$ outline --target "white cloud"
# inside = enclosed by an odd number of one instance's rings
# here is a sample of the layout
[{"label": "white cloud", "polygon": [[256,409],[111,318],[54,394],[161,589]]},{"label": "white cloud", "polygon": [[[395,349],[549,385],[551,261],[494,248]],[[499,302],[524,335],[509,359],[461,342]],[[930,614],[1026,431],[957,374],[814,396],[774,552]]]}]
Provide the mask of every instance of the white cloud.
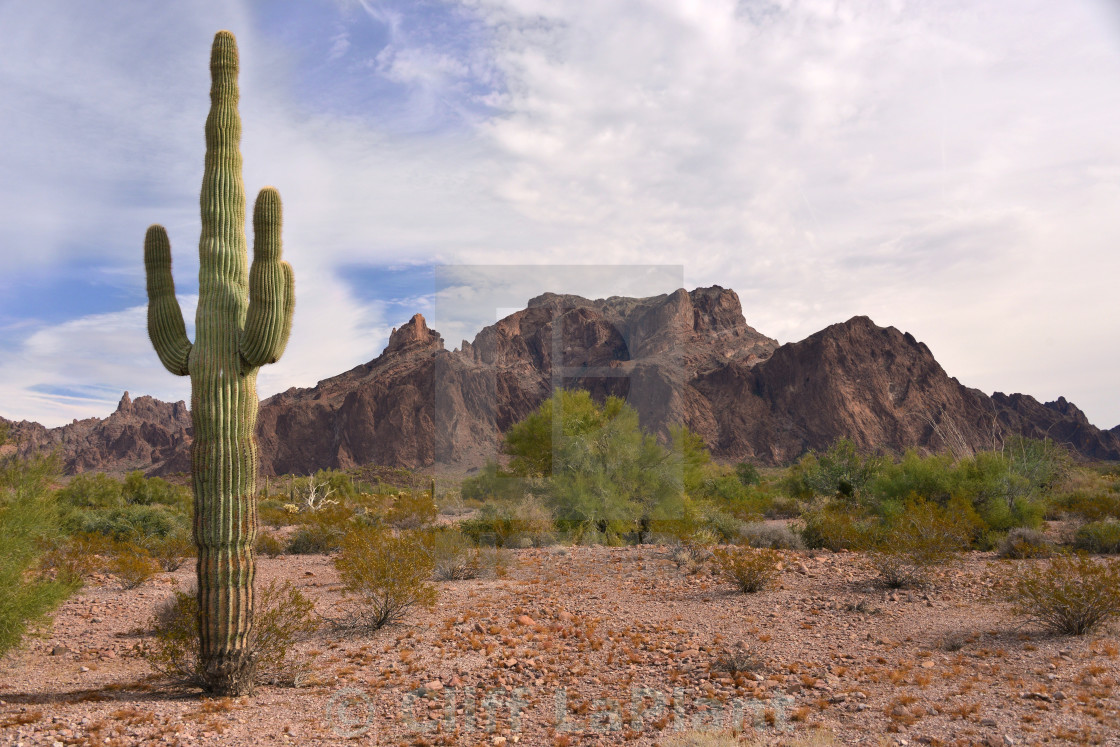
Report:
[{"label": "white cloud", "polygon": [[[372,358],[408,313],[359,300],[339,267],[404,263],[682,266],[688,286],[716,283],[739,291],[749,324],[785,342],[859,313],[910,331],[929,344],[948,372],[971,386],[1071,398],[1102,426],[1120,422],[1113,381],[1120,366],[1120,324],[1109,281],[1118,274],[1120,146],[1113,133],[1120,109],[1118,28],[1104,0],[918,4],[862,1],[601,0],[469,0],[462,4],[486,32],[416,34],[407,14],[426,4],[363,2],[347,22],[384,24],[388,45],[369,50],[357,25],[326,24],[317,60],[376,60],[372,66],[350,65],[353,92],[390,84],[405,103],[369,98],[369,111],[308,109],[292,82],[298,55],[254,24],[244,5],[200,1],[180,7],[123,3],[87,11],[50,2],[0,5],[0,90],[6,139],[21,144],[0,154],[0,272],[15,276],[27,268],[80,260],[133,267],[147,223],[164,221],[171,235],[181,287],[197,272],[197,190],[201,177],[209,39],[216,28],[234,28],[241,44],[245,179],[250,204],[259,186],[276,184],[286,203],[285,254],[295,267],[298,303],[292,342],[282,361],[261,371],[261,394],[314,382]],[[153,395],[171,391],[132,309],[44,329],[22,343],[4,340],[5,411],[53,423],[93,411],[27,391],[35,384],[63,389],[84,382]],[[546,289],[605,296],[624,291],[570,283],[554,273],[465,289],[464,303],[508,307]],[[119,332],[128,366],[117,366],[112,334],[86,352],[82,370],[50,351],[98,323]],[[440,331],[452,347],[479,322],[451,317]],[[380,104],[404,106],[390,123]]]},{"label": "white cloud", "polygon": [[[621,261],[683,262],[690,284],[718,283],[740,290],[749,323],[784,340],[798,339],[828,324],[861,313],[913,332],[930,343],[949,372],[973,386],[1070,396],[1106,427],[1120,420],[1120,408],[1107,381],[1120,367],[1120,352],[1101,353],[1091,341],[1120,339],[1120,320],[1107,285],[1120,266],[1114,247],[1120,236],[1114,208],[1120,151],[1111,124],[1120,108],[1120,44],[1101,22],[1103,3],[954,4],[662,2],[478,2],[497,34],[496,62],[510,83],[504,114],[485,128],[512,166],[500,193],[536,222],[567,227],[567,237],[549,255],[590,262],[605,255]],[[1040,363],[1039,339],[1084,339],[1085,345],[1062,345],[1064,378]],[[1077,373],[1089,367],[1102,373],[1088,381]]]}]

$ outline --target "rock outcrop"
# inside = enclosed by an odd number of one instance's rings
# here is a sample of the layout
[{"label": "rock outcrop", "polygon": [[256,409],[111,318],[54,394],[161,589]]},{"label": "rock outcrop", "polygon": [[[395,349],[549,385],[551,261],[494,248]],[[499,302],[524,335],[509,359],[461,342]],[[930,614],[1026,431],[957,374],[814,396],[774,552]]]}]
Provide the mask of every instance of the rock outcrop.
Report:
[{"label": "rock outcrop", "polygon": [[[556,386],[587,388],[595,397],[623,396],[638,412],[644,426],[665,436],[671,426],[682,423],[703,437],[717,458],[784,465],[810,449],[822,450],[844,436],[864,449],[898,453],[910,447],[929,452],[949,450],[960,456],[999,446],[1007,436],[1050,437],[1088,459],[1120,460],[1120,425],[1108,432],[1094,427],[1080,410],[1063,398],[1044,404],[1025,394],[987,394],[964,386],[942,369],[928,348],[911,335],[861,316],[829,327],[799,342],[781,345],[747,325],[735,292],[717,286],[641,299],[614,297],[597,300],[546,292],[451,352],[419,313],[393,333],[384,352],[374,360],[308,388],[294,388],[261,402],[258,430],[263,474],[308,473],[323,467],[346,467],[368,463],[415,468],[439,465],[459,472],[480,465],[498,451],[502,433],[540,404]],[[61,448],[68,471],[145,469],[154,475],[182,471],[189,465],[190,420],[184,403],[169,405],[144,396],[131,402],[126,394],[115,414],[55,429],[20,422],[12,429],[25,448]]]},{"label": "rock outcrop", "polygon": [[66,426],[49,429],[37,423],[27,421],[9,422],[9,439],[21,454],[57,451],[66,473],[97,471],[121,473],[137,470],[162,474],[188,471],[190,467],[191,418],[186,402],[167,403],[148,396],[139,396],[134,401],[126,391],[114,412],[107,417],[76,420]]}]

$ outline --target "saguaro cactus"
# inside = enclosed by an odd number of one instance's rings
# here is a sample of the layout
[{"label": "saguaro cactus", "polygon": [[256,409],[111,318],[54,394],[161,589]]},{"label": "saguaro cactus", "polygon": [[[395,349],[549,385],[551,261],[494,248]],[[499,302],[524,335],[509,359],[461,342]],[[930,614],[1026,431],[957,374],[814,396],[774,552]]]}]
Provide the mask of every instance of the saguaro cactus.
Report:
[{"label": "saguaro cactus", "polygon": [[206,153],[201,193],[200,286],[194,344],[187,337],[182,313],[175,295],[168,235],[160,224],[149,227],[143,248],[147,277],[149,335],[162,364],[174,374],[191,376],[193,433],[192,472],[194,499],[193,535],[198,551],[199,630],[203,685],[212,692],[225,695],[250,693],[253,683],[253,660],[246,643],[252,627],[254,563],[252,547],[257,528],[255,493],[257,465],[256,425],[258,409],[256,376],[259,366],[278,360],[288,340],[294,301],[293,272],[281,258],[281,206],[278,192],[269,186],[261,190],[254,206],[254,253],[251,271],[248,267],[238,101],[238,54],[234,34],[222,30],[215,35],[211,55],[211,108],[205,125]]}]

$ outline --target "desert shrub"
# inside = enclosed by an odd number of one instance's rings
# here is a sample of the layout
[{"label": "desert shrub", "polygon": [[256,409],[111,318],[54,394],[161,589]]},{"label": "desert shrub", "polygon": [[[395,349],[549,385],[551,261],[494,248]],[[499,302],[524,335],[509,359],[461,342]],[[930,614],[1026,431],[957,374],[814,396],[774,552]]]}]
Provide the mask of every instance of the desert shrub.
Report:
[{"label": "desert shrub", "polygon": [[400,493],[395,497],[392,506],[386,514],[384,519],[385,523],[395,528],[405,530],[417,529],[429,525],[434,522],[438,514],[438,509],[430,492],[413,491]]},{"label": "desert shrub", "polygon": [[284,553],[285,549],[285,544],[277,535],[271,532],[263,531],[258,533],[254,543],[254,548],[257,553],[274,558]]},{"label": "desert shrub", "polygon": [[386,530],[372,527],[359,527],[346,534],[342,541],[341,550],[334,562],[346,590],[356,598],[356,609],[344,625],[354,629],[374,630],[402,621],[414,606],[429,607],[435,604],[437,591],[429,582],[434,569],[434,562],[422,537],[414,533],[403,533],[397,536]]},{"label": "desert shrub", "polygon": [[741,674],[747,674],[757,672],[763,669],[765,664],[763,658],[740,643],[734,646],[723,648],[717,652],[711,665],[713,671],[726,673],[734,677]]},{"label": "desert shrub", "polygon": [[1058,634],[1081,635],[1090,632],[1120,613],[1120,565],[1105,561],[1099,562],[1086,555],[1060,555],[1047,562],[1025,569],[1016,580],[1008,597],[1016,613],[1042,625],[1046,629]]},{"label": "desert shrub", "polygon": [[292,535],[284,550],[290,554],[328,554],[338,550],[341,546],[344,532],[341,528],[329,524],[317,523],[313,523],[300,526]]},{"label": "desert shrub", "polygon": [[802,524],[800,533],[805,545],[811,548],[821,548],[835,551],[864,549],[874,544],[877,538],[878,524],[876,518],[855,507],[834,501],[805,511],[801,515]]},{"label": "desert shrub", "polygon": [[734,583],[742,593],[754,593],[762,590],[771,584],[776,578],[780,570],[781,555],[777,551],[768,549],[757,549],[738,546],[726,548],[716,548],[712,553],[717,568],[723,576]]},{"label": "desert shrub", "polygon": [[[253,684],[298,685],[309,668],[308,662],[295,654],[294,645],[319,629],[320,622],[314,611],[314,603],[288,581],[280,582],[274,581],[255,591],[254,622],[247,644],[253,660]],[[157,672],[182,683],[201,687],[204,683],[201,668],[197,591],[186,592],[177,591],[156,612],[149,624],[149,633],[138,651]]]},{"label": "desert shrub", "polygon": [[20,472],[23,465],[10,458],[2,467],[8,472],[0,478],[0,562],[0,656],[18,644],[28,627],[44,619],[52,609],[80,586],[80,577],[56,574],[54,578],[39,564],[44,544],[56,540],[57,510],[46,486],[27,483],[34,478]]},{"label": "desert shrub", "polygon": [[1053,544],[1045,538],[1044,534],[1036,530],[1024,528],[1014,528],[999,543],[997,547],[997,555],[1002,558],[1009,559],[1022,559],[1043,558],[1051,556],[1054,551]]},{"label": "desert shrub", "polygon": [[192,504],[192,493],[188,487],[170,483],[158,477],[145,478],[140,471],[135,471],[126,476],[121,485],[121,496],[125,503],[131,505],[165,505],[184,515],[189,514]]},{"label": "desert shrub", "polygon": [[188,531],[188,516],[163,505],[125,505],[114,508],[90,509],[78,509],[67,514],[63,520],[63,527],[71,533],[102,534],[115,540],[142,542],[152,538],[163,538]]},{"label": "desert shrub", "polygon": [[529,546],[544,546],[555,540],[555,521],[549,508],[538,497],[526,496],[519,500],[510,502],[487,501],[475,517],[459,523],[460,531],[478,545],[506,548]]},{"label": "desert shrub", "polygon": [[118,578],[124,589],[133,589],[139,587],[155,575],[160,569],[158,562],[152,557],[145,548],[126,542],[119,542],[112,548],[112,552],[106,563],[106,570]]},{"label": "desert shrub", "polygon": [[762,475],[756,466],[749,462],[744,461],[735,465],[735,473],[738,479],[743,486],[748,487],[761,484],[762,480]]},{"label": "desert shrub", "polygon": [[483,571],[483,556],[479,548],[458,530],[450,529],[431,532],[426,539],[432,559],[435,579],[442,581],[463,580],[477,578]]},{"label": "desert shrub", "polygon": [[1120,521],[1114,520],[1105,520],[1086,524],[1077,529],[1074,538],[1074,547],[1092,553],[1120,553]]},{"label": "desert shrub", "polygon": [[1018,469],[1011,458],[1000,452],[980,452],[970,459],[962,461],[954,472],[954,495],[968,499],[989,530],[997,532],[1006,531],[1016,527],[1038,528],[1043,521],[1046,505],[1039,492],[1040,488]]},{"label": "desert shrub", "polygon": [[525,481],[522,477],[513,474],[502,469],[496,461],[490,460],[481,469],[479,473],[463,480],[460,489],[461,495],[464,500],[482,502],[494,500],[513,502],[521,498],[526,492]]},{"label": "desert shrub", "polygon": [[280,527],[300,523],[299,505],[274,498],[269,498],[258,502],[258,521],[262,524],[275,527]]},{"label": "desert shrub", "polygon": [[753,548],[764,548],[780,550],[803,550],[805,545],[801,537],[784,524],[775,524],[755,523],[744,525],[740,531],[740,540]]},{"label": "desert shrub", "polygon": [[717,510],[743,521],[757,521],[766,516],[771,516],[783,512],[785,507],[780,505],[783,497],[768,486],[756,484],[744,485],[732,471],[717,465],[713,465],[706,469],[706,475],[698,489],[689,493],[689,497],[704,505],[708,505]]},{"label": "desert shrub", "polygon": [[903,501],[913,498],[929,500],[942,504],[946,503],[953,494],[954,486],[954,461],[950,454],[923,456],[913,450],[908,450],[897,463],[885,462],[874,480],[871,489],[877,500],[882,501],[890,500]]},{"label": "desert shrub", "polygon": [[944,563],[969,546],[980,525],[978,519],[965,501],[957,499],[944,508],[932,502],[921,500],[907,502],[899,516],[881,533],[870,554],[872,565],[880,573],[880,582],[891,588],[915,587],[928,583],[928,573],[934,566]]},{"label": "desert shrub", "polygon": [[688,533],[682,533],[670,540],[669,547],[669,556],[681,571],[691,574],[699,573],[713,556],[713,548],[717,541],[717,537],[708,528],[698,528]]},{"label": "desert shrub", "polygon": [[171,572],[179,569],[187,559],[195,556],[197,550],[188,531],[181,531],[162,537],[149,538],[143,542],[143,546],[157,563],[163,571]]},{"label": "desert shrub", "polygon": [[1026,480],[1033,489],[1042,492],[1052,491],[1069,477],[1073,470],[1073,459],[1067,449],[1049,438],[1039,440],[1013,435],[1004,442],[1003,453],[1010,462],[1012,470]]},{"label": "desert shrub", "polygon": [[793,495],[804,498],[816,496],[836,497],[853,501],[862,499],[866,496],[868,489],[883,465],[883,460],[877,457],[862,454],[851,440],[839,439],[826,452],[819,454],[810,451],[791,467],[784,483],[787,490]]},{"label": "desert shrub", "polygon": [[738,540],[745,525],[742,520],[722,511],[717,510],[709,512],[705,519],[704,527],[712,533],[718,542],[724,543]]},{"label": "desert shrub", "polygon": [[1120,518],[1120,492],[1103,488],[1076,488],[1051,497],[1049,505],[1050,509],[1049,513],[1055,518],[1062,512],[1078,516],[1089,522],[1101,521],[1110,518]]},{"label": "desert shrub", "polygon": [[80,585],[84,578],[102,568],[104,559],[110,552],[112,541],[102,535],[92,535],[79,534],[61,538],[55,538],[45,544],[45,551],[39,560],[39,572],[61,580],[68,580]]},{"label": "desert shrub", "polygon": [[301,523],[289,539],[286,549],[289,554],[325,554],[337,551],[341,546],[342,540],[347,531],[353,526],[353,514],[342,505],[334,505],[315,511],[304,512],[300,515]]},{"label": "desert shrub", "polygon": [[59,503],[63,506],[77,508],[118,508],[124,505],[121,483],[104,473],[85,474],[75,475],[67,485],[57,491]]}]

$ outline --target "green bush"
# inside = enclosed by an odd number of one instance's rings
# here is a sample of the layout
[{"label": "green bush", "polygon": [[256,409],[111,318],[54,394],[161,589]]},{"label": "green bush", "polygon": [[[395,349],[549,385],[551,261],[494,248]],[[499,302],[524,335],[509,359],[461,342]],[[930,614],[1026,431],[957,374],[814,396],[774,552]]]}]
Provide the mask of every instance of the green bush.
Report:
[{"label": "green bush", "polygon": [[958,465],[955,475],[955,495],[967,498],[981,517],[989,530],[997,532],[1007,531],[1016,527],[1038,528],[1042,523],[1045,513],[1046,504],[1039,492],[1039,487],[1020,471],[1009,457],[999,452],[982,452]]},{"label": "green bush", "polygon": [[837,502],[830,502],[802,513],[801,536],[806,546],[817,549],[827,549],[832,551],[865,549],[875,544],[880,526],[876,518],[857,508]]},{"label": "green bush", "polygon": [[551,543],[555,538],[555,522],[551,512],[540,499],[528,496],[520,500],[512,502],[489,501],[482,506],[476,517],[461,521],[459,525],[460,531],[477,545],[510,548],[533,546],[540,547]]},{"label": "green bush", "polygon": [[1094,489],[1076,489],[1055,495],[1050,502],[1051,511],[1055,513],[1063,512],[1075,515],[1089,522],[1101,521],[1109,518],[1120,519],[1120,492],[1104,488]]},{"label": "green bush", "polygon": [[413,491],[399,493],[394,499],[391,507],[384,517],[385,523],[395,528],[405,530],[418,529],[433,523],[438,515],[438,509],[430,492]]},{"label": "green bush", "polygon": [[279,556],[285,552],[285,545],[278,536],[271,532],[265,531],[259,531],[255,540],[254,547],[256,553],[274,558]]},{"label": "green bush", "polygon": [[[299,685],[309,669],[309,662],[294,651],[295,644],[318,630],[321,624],[314,610],[314,603],[289,581],[279,582],[274,581],[256,591],[254,622],[247,644],[254,667],[253,684]],[[157,612],[149,624],[149,632],[139,650],[144,659],[158,672],[176,681],[201,687],[205,681],[201,669],[197,592],[176,592]]]},{"label": "green bush", "polygon": [[73,477],[66,486],[58,490],[57,494],[60,505],[75,508],[118,508],[124,505],[124,499],[120,482],[102,473],[80,474]]},{"label": "green bush", "polygon": [[164,571],[172,572],[179,569],[188,558],[193,558],[196,554],[196,548],[191,538],[189,531],[184,530],[161,537],[150,537],[143,542],[143,546]]},{"label": "green bush", "polygon": [[341,548],[345,530],[344,526],[331,522],[309,522],[298,527],[289,539],[285,551],[290,554],[328,554],[336,551]]},{"label": "green bush", "polygon": [[[537,486],[555,515],[558,528],[575,536],[592,536],[588,530],[609,539],[631,536],[643,539],[653,522],[674,520],[680,517],[686,484],[701,474],[707,455],[693,435],[680,428],[673,433],[674,449],[665,449],[653,435],[642,432],[636,411],[617,398],[609,397],[599,406],[585,390],[558,390],[535,411],[507,431],[503,448],[510,457],[510,472]],[[555,418],[560,439],[553,443]]]},{"label": "green bush", "polygon": [[706,471],[706,475],[698,487],[689,493],[690,497],[713,507],[742,521],[757,521],[773,509],[774,496],[764,489],[756,485],[744,486],[736,475],[719,467],[714,467]]},{"label": "green bush", "polygon": [[1019,575],[1008,597],[1016,613],[1040,624],[1051,632],[1068,635],[1082,635],[1096,629],[1120,613],[1120,564],[1099,562],[1083,555],[1060,555],[1045,563],[1028,568]]},{"label": "green bush", "polygon": [[488,557],[461,532],[456,529],[442,529],[430,532],[425,539],[432,559],[434,578],[441,581],[449,581],[475,579],[484,573]]},{"label": "green bush", "polygon": [[967,549],[980,526],[978,519],[967,502],[957,499],[944,508],[933,502],[921,500],[906,502],[902,511],[880,534],[872,547],[871,562],[880,575],[880,582],[890,588],[915,587],[925,585],[929,580],[928,574],[932,568],[951,559],[959,552]]},{"label": "green bush", "polygon": [[955,490],[955,464],[950,454],[923,456],[909,449],[897,463],[885,462],[870,489],[878,501],[903,501],[914,498],[932,501],[943,504],[949,500]]},{"label": "green bush", "polygon": [[67,514],[63,520],[63,527],[70,533],[101,534],[118,541],[131,541],[143,543],[151,539],[164,538],[189,531],[189,516],[164,505],[125,505],[118,507],[96,509],[80,508]]},{"label": "green bush", "polygon": [[708,512],[703,525],[722,543],[733,542],[738,540],[745,525],[743,520],[723,511],[716,510]]},{"label": "green bush", "polygon": [[258,502],[258,520],[260,524],[276,527],[288,526],[299,523],[301,519],[298,506],[293,503],[286,502],[278,499],[269,498]]},{"label": "green bush", "polygon": [[434,569],[434,562],[422,536],[408,532],[396,536],[388,530],[361,526],[347,533],[343,539],[341,549],[334,561],[345,589],[356,598],[356,605],[350,617],[344,624],[353,629],[374,630],[402,621],[413,607],[431,607],[436,602],[437,590],[429,583]]},{"label": "green bush", "polygon": [[40,565],[43,548],[61,540],[57,533],[58,512],[55,498],[49,492],[49,482],[57,467],[57,461],[52,458],[21,459],[13,455],[0,457],[0,584],[0,657],[19,643],[28,626],[45,619],[51,610],[81,585],[78,577],[55,572],[52,579],[49,570]]},{"label": "green bush", "polygon": [[797,497],[810,498],[817,496],[833,497],[855,501],[864,499],[873,481],[883,466],[883,460],[877,457],[862,454],[852,441],[840,438],[827,452],[820,454],[809,452],[790,468],[785,484],[788,491]]},{"label": "green bush", "polygon": [[124,589],[134,589],[142,585],[160,571],[160,565],[151,556],[146,549],[127,542],[119,542],[113,549],[112,553],[107,560],[106,569],[120,581]]},{"label": "green bush", "polygon": [[744,487],[749,487],[761,484],[762,480],[761,474],[757,467],[751,463],[743,461],[735,465],[735,471],[737,478]]},{"label": "green bush", "polygon": [[460,491],[463,499],[477,502],[496,501],[514,502],[524,496],[526,489],[524,478],[502,470],[496,461],[490,460],[481,469],[478,474],[467,478],[462,481]]},{"label": "green bush", "polygon": [[299,522],[297,529],[289,539],[286,551],[291,554],[325,554],[337,551],[341,546],[342,537],[357,523],[357,517],[350,507],[341,503],[328,505],[313,511],[303,511],[298,514]]},{"label": "green bush", "polygon": [[1103,521],[1092,522],[1079,527],[1075,534],[1074,541],[1075,548],[1092,553],[1105,553],[1109,554],[1120,553],[1120,521],[1111,519]]},{"label": "green bush", "polygon": [[165,505],[187,516],[192,509],[192,494],[189,488],[170,483],[158,477],[145,478],[141,472],[135,471],[127,475],[121,486],[121,497],[127,505]]}]

